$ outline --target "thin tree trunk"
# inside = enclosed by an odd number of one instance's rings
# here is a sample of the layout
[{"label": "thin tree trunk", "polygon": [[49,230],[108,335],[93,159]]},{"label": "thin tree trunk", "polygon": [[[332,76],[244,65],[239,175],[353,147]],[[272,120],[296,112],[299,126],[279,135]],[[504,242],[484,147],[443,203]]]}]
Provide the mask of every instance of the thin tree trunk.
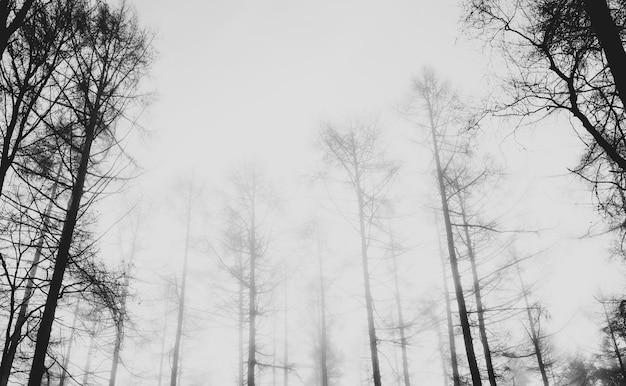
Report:
[{"label": "thin tree trunk", "polygon": [[[94,349],[95,337],[95,331],[90,331],[90,338],[85,366],[83,377],[83,379],[81,385],[85,386],[88,385],[89,376],[91,371],[91,362],[93,354]],[[95,328],[95,324],[94,322],[94,326]]]},{"label": "thin tree trunk", "polygon": [[[451,302],[446,271],[447,271],[443,251],[441,245],[441,238],[439,232],[439,225],[437,219],[437,214],[435,211],[435,221],[437,225],[437,229],[438,243],[443,282],[444,286],[444,297],[446,308],[446,313],[447,327],[450,350],[450,360],[453,377],[453,386],[461,386],[460,381],[458,365],[458,361],[456,353],[456,346],[451,306]],[[447,384],[447,373],[444,369],[444,374]]]},{"label": "thin tree trunk", "polygon": [[[109,381],[109,386],[115,386],[120,355],[124,331],[124,325],[126,314],[126,310],[127,292],[123,293],[121,301],[121,312],[116,323],[116,335]],[[126,266],[131,267],[134,259],[139,228],[139,216],[135,225],[129,258]],[[127,287],[128,289],[130,276],[127,272],[124,285],[125,291]]]},{"label": "thin tree trunk", "polygon": [[192,199],[193,187],[190,183],[189,191],[186,230],[185,246],[184,250],[182,275],[179,305],[174,349],[172,361],[172,368],[170,382],[170,386],[176,386],[178,379],[179,361],[181,345],[184,317],[184,313],[185,301],[188,257],[190,233]]},{"label": "thin tree trunk", "polygon": [[283,356],[284,360],[283,377],[283,386],[288,386],[289,382],[289,347],[288,343],[289,333],[289,327],[288,322],[289,320],[288,315],[289,317],[288,309],[289,311],[288,302],[288,296],[287,269],[285,266],[284,297],[284,337]]},{"label": "thin tree trunk", "polygon": [[440,322],[439,320],[435,315],[434,320],[437,337],[438,346],[443,377],[444,381],[443,385],[448,386],[449,384],[447,368],[445,358],[445,353],[444,346],[441,334],[442,334],[441,329]]},{"label": "thin tree trunk", "polygon": [[398,318],[398,324],[400,336],[400,341],[402,357],[403,374],[404,386],[410,386],[410,377],[408,368],[407,345],[407,341],[405,333],[405,327],[402,309],[402,304],[400,295],[398,275],[397,259],[394,247],[394,241],[392,236],[391,239],[391,246],[393,270],[395,290],[395,296]]},{"label": "thin tree trunk", "polygon": [[251,219],[250,242],[250,268],[249,299],[249,326],[248,349],[248,358],[247,365],[248,369],[247,378],[247,386],[255,386],[256,351],[256,315],[257,317],[256,300],[257,291],[256,284],[256,261],[257,257],[256,242],[256,215],[255,211],[256,207],[255,198],[255,192],[253,192],[251,206]]},{"label": "thin tree trunk", "polygon": [[530,335],[531,340],[535,353],[542,380],[544,386],[549,386],[549,383],[545,364],[543,359],[543,355],[541,347],[540,341],[531,311],[530,304],[529,306],[527,291],[518,266],[516,266],[518,276],[522,290],[523,295],[526,308],[526,311],[529,323]]},{"label": "thin tree trunk", "polygon": [[358,167],[359,163],[356,157],[356,151],[353,152],[354,179],[355,177],[354,185],[358,203],[359,227],[360,234],[361,248],[362,266],[367,317],[371,359],[374,386],[381,386],[381,376],[379,367],[379,363],[376,332],[374,320],[373,303],[370,280],[368,261],[366,232],[365,223],[365,216],[364,209],[365,205],[361,183],[361,172]]},{"label": "thin tree trunk", "polygon": [[425,98],[428,107],[429,119],[436,166],[436,170],[446,233],[450,264],[457,301],[462,331],[463,331],[464,342],[473,385],[478,386],[483,385],[477,364],[472,338],[464,295],[458,266],[450,217],[448,206],[448,202],[439,152],[438,138],[434,121],[433,110],[431,104],[430,95]]},{"label": "thin tree trunk", "polygon": [[320,293],[320,340],[319,344],[320,350],[320,364],[321,386],[329,386],[329,379],[327,363],[327,342],[326,319],[326,300],[325,295],[324,274],[322,253],[321,242],[318,228],[317,233],[318,264],[318,270]]},{"label": "thin tree trunk", "polygon": [[[34,291],[34,281],[37,275],[38,267],[41,257],[43,248],[44,238],[48,231],[53,202],[56,197],[58,183],[59,182],[55,182],[52,187],[50,194],[50,201],[47,206],[43,218],[43,222],[32,263],[29,270],[23,297],[12,334],[6,339],[0,364],[0,386],[7,386],[16,352],[22,337],[22,329],[27,320],[29,303]],[[61,171],[60,165],[57,174],[57,181],[60,177]],[[7,329],[7,335],[10,330],[10,324]]]},{"label": "thin tree trunk", "polygon": [[238,297],[239,295],[238,304],[239,308],[238,327],[239,327],[238,334],[238,386],[245,386],[244,371],[243,346],[244,320],[244,286],[241,278],[239,281],[239,290]]},{"label": "thin tree trunk", "polygon": [[614,79],[617,92],[622,102],[623,106],[626,106],[626,55],[621,38],[620,32],[611,14],[606,0],[583,0],[586,12],[591,22],[592,28],[606,56],[607,62]]},{"label": "thin tree trunk", "polygon": [[76,330],[76,325],[78,317],[79,307],[79,303],[77,300],[74,310],[74,315],[71,328],[67,351],[64,357],[63,361],[62,372],[60,377],[59,386],[64,386],[67,375],[67,370],[69,366],[73,343]]},{"label": "thin tree trunk", "polygon": [[496,378],[493,366],[490,348],[484,318],[484,308],[482,299],[480,282],[478,274],[474,248],[469,231],[469,226],[466,215],[464,203],[461,203],[461,213],[463,224],[466,245],[468,252],[471,269],[473,278],[474,288],[479,326],[479,332],[484,353],[490,386],[497,386]]},{"label": "thin tree trunk", "polygon": [[623,379],[626,380],[626,372],[621,354],[619,348],[613,327],[609,318],[605,303],[602,303],[608,327],[616,358],[618,362]]},{"label": "thin tree trunk", "polygon": [[159,368],[158,379],[158,386],[162,386],[163,366],[165,354],[165,342],[167,327],[168,313],[167,311],[169,303],[169,295],[166,299],[165,308],[164,307],[163,325],[161,339],[161,344]]},{"label": "thin tree trunk", "polygon": [[[37,333],[35,350],[29,376],[28,386],[40,386],[46,369],[45,360],[56,309],[65,271],[69,261],[69,255],[84,188],[95,130],[97,115],[93,114],[86,130],[86,137],[80,156],[80,161],[70,199],[68,204],[68,208],[62,231],[52,277],[50,284],[47,298],[39,329]],[[99,102],[95,103],[97,107]]]}]

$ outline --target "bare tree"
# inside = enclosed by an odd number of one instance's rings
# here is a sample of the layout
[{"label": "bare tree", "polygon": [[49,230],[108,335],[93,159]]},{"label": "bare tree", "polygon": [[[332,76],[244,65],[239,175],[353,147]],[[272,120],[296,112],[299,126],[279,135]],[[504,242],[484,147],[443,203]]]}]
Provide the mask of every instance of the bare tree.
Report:
[{"label": "bare tree", "polygon": [[325,161],[331,166],[340,169],[353,192],[356,198],[358,226],[357,228],[360,239],[361,260],[364,286],[365,303],[367,314],[368,331],[373,381],[375,386],[381,386],[381,378],[378,355],[378,345],[374,315],[374,303],[371,289],[368,251],[371,240],[370,236],[377,216],[384,201],[390,181],[397,171],[397,166],[385,160],[381,147],[378,128],[373,124],[363,123],[351,123],[342,129],[327,123],[320,133],[319,145],[323,152]]},{"label": "bare tree", "polygon": [[626,137],[623,130],[626,89],[625,53],[621,37],[626,25],[626,18],[622,10],[624,4],[616,0],[552,0],[530,1],[467,0],[467,24],[480,33],[481,38],[498,49],[511,66],[505,88],[510,99],[495,106],[496,111],[507,115],[538,116],[564,112],[574,118],[573,127],[586,146],[586,150],[574,171],[588,181],[595,192],[600,206],[612,224],[612,229],[623,229],[626,204],[624,192],[626,185]]},{"label": "bare tree", "polygon": [[471,331],[458,262],[453,229],[449,207],[450,193],[445,181],[447,169],[453,161],[453,149],[446,159],[442,153],[441,147],[446,144],[447,132],[456,117],[452,116],[451,106],[456,102],[448,84],[438,80],[432,70],[425,69],[420,78],[415,80],[414,85],[415,91],[420,99],[426,116],[426,126],[429,130],[436,168],[436,174],[447,241],[449,260],[456,297],[467,357],[472,380],[474,386],[481,385],[482,383],[474,349]]},{"label": "bare tree", "polygon": [[62,286],[64,274],[69,262],[73,236],[81,205],[89,170],[97,161],[103,150],[112,147],[111,142],[115,143],[115,123],[124,109],[132,99],[141,76],[145,71],[149,61],[149,46],[146,34],[138,27],[135,19],[131,17],[127,8],[111,9],[108,5],[100,4],[93,6],[81,3],[74,11],[72,37],[72,55],[66,59],[64,76],[68,76],[71,82],[63,95],[63,112],[71,123],[66,126],[67,132],[58,134],[72,147],[70,161],[75,176],[72,187],[47,298],[38,333],[29,379],[29,386],[39,386],[45,371],[45,359],[59,294]]}]

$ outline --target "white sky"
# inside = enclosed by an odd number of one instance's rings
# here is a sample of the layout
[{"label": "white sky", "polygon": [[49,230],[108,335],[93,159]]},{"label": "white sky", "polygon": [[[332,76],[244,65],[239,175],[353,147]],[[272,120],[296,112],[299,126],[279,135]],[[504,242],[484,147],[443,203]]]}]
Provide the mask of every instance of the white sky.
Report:
[{"label": "white sky", "polygon": [[[162,214],[181,203],[172,189],[192,169],[199,180],[219,181],[234,162],[253,154],[264,162],[270,175],[279,180],[287,180],[311,171],[315,157],[311,143],[317,123],[323,119],[342,120],[353,117],[377,117],[382,126],[399,136],[406,135],[407,124],[396,114],[395,107],[409,91],[411,78],[425,65],[433,65],[439,74],[467,93],[482,94],[487,60],[476,42],[465,42],[460,31],[458,1],[372,0],[307,1],[289,0],[170,1],[133,0],[128,3],[136,9],[140,22],[156,33],[154,44],[158,52],[148,89],[155,90],[155,99],[141,118],[140,124],[155,134],[151,145],[133,151],[149,173],[137,184],[144,187],[146,197],[155,201],[150,208]],[[560,267],[546,290],[556,311],[555,325],[571,317],[596,289],[596,281],[585,282],[591,272],[606,273],[592,254],[607,255],[598,242],[577,240],[596,219],[587,206],[572,207],[573,203],[590,203],[591,195],[565,169],[575,165],[579,145],[564,121],[553,127],[529,130],[500,144],[496,155],[516,176],[508,188],[508,205],[519,201],[514,213],[538,214],[519,219],[526,225],[552,229],[542,240],[532,240],[539,245],[560,241],[554,253],[555,264]],[[168,219],[148,226],[154,233],[143,238],[145,261],[139,267],[147,267],[156,260],[176,266],[179,261],[174,258],[182,249],[182,220]],[[554,154],[549,146],[540,143],[548,137],[562,143],[562,154]],[[196,274],[203,274],[202,255],[193,265]],[[223,369],[212,381],[232,374],[231,369]],[[424,160],[424,150],[415,145],[416,159]],[[426,170],[430,165],[424,164],[416,168]],[[195,357],[199,364],[208,358]],[[290,195],[296,188],[287,188]]]}]

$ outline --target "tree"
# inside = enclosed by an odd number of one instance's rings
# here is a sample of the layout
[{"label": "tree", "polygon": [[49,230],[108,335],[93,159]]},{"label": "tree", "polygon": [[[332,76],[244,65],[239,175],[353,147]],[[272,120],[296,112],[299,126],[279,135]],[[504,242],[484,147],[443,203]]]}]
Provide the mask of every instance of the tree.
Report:
[{"label": "tree", "polygon": [[374,316],[374,303],[371,289],[368,251],[371,240],[370,235],[374,227],[376,218],[384,203],[389,183],[398,170],[395,164],[385,160],[381,147],[378,128],[374,124],[362,123],[351,123],[343,128],[339,128],[327,122],[319,134],[319,145],[323,153],[324,159],[328,165],[340,169],[353,192],[356,199],[358,226],[357,228],[360,240],[361,259],[370,351],[374,386],[381,386],[381,378],[378,355],[378,344]]},{"label": "tree", "polygon": [[420,79],[415,79],[414,86],[415,91],[422,104],[422,108],[427,117],[426,125],[429,130],[436,168],[436,174],[447,241],[449,260],[456,297],[467,357],[472,380],[474,386],[481,385],[482,383],[474,349],[467,308],[458,263],[450,210],[450,194],[445,182],[447,169],[454,161],[454,149],[447,155],[451,158],[445,159],[441,147],[445,144],[446,132],[450,127],[456,117],[451,116],[451,110],[455,103],[455,97],[447,83],[439,81],[432,70],[425,69]]},{"label": "tree", "polygon": [[37,335],[36,345],[29,377],[29,386],[39,386],[45,371],[45,359],[56,308],[65,271],[68,265],[76,223],[78,219],[89,171],[102,155],[104,150],[115,146],[115,124],[136,91],[140,77],[144,73],[149,62],[149,44],[145,32],[141,30],[127,8],[112,9],[105,4],[92,5],[87,2],[77,4],[72,16],[72,54],[64,64],[66,72],[57,74],[57,78],[63,76],[70,83],[63,95],[61,113],[68,119],[67,132],[57,133],[71,148],[69,153],[74,177],[54,266],[54,270],[40,326]]},{"label": "tree", "polygon": [[[261,364],[257,358],[258,348],[258,316],[262,314],[264,295],[271,294],[273,288],[271,275],[269,275],[269,261],[266,255],[271,243],[271,233],[278,202],[272,185],[263,174],[259,165],[252,162],[243,165],[232,173],[230,198],[225,207],[226,217],[225,245],[236,258],[235,265],[228,264],[222,259],[221,264],[237,280],[239,293],[238,302],[240,312],[238,320],[240,334],[239,339],[240,348],[243,344],[243,326],[244,322],[243,307],[247,303],[247,320],[248,324],[246,385],[253,386],[257,383],[255,371]],[[241,381],[242,371],[241,367],[239,371],[240,383],[245,384]]]},{"label": "tree", "polygon": [[469,25],[479,31],[485,39],[491,43],[500,42],[499,48],[514,70],[509,79],[507,92],[511,97],[510,101],[497,106],[497,110],[508,114],[531,115],[547,115],[562,111],[575,118],[577,134],[584,142],[586,149],[579,165],[573,170],[590,183],[597,196],[599,206],[613,223],[614,229],[620,228],[624,222],[626,204],[624,192],[626,185],[626,137],[623,132],[626,89],[625,55],[621,37],[626,23],[626,17],[622,11],[623,5],[620,1],[590,0],[552,0],[530,1],[470,0],[466,2],[468,12],[466,19]]}]

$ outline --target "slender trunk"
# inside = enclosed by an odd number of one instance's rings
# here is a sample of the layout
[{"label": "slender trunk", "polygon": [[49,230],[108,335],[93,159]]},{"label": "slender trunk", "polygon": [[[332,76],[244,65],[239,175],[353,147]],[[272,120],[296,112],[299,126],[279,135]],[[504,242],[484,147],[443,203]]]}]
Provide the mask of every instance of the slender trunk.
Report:
[{"label": "slender trunk", "polygon": [[476,386],[483,385],[478,368],[475,354],[464,295],[458,266],[450,216],[448,206],[448,202],[439,152],[439,147],[437,141],[438,138],[434,122],[433,109],[428,95],[425,99],[428,105],[428,109],[436,169],[438,183],[446,233],[450,265],[457,301],[461,325],[464,339],[465,347],[473,385]]},{"label": "slender trunk", "polygon": [[[441,245],[441,240],[439,232],[439,225],[437,221],[437,213],[435,213],[435,219],[437,226],[438,243],[443,282],[444,286],[444,297],[446,308],[446,313],[447,327],[450,350],[450,360],[453,376],[453,386],[461,386],[460,381],[456,351],[456,344],[455,340],[450,296],[446,271],[447,271],[443,251]],[[444,377],[446,377],[446,385],[447,383],[447,373],[444,369]]]},{"label": "slender trunk", "polygon": [[[16,352],[22,337],[22,329],[27,320],[29,303],[35,288],[34,281],[37,275],[38,267],[41,258],[43,247],[44,237],[48,231],[53,202],[56,197],[58,182],[55,182],[51,190],[50,195],[51,199],[47,206],[43,216],[43,222],[32,263],[29,270],[23,297],[13,331],[9,338],[5,342],[0,365],[0,386],[7,386]],[[61,171],[61,164],[57,173],[57,181],[60,177]],[[10,325],[7,329],[7,335],[10,329]]]},{"label": "slender trunk", "polygon": [[410,386],[410,379],[408,367],[407,348],[407,341],[405,333],[405,327],[403,315],[401,299],[399,287],[397,259],[394,247],[394,241],[392,236],[391,241],[392,260],[395,290],[395,296],[398,318],[398,327],[400,335],[400,341],[402,357],[403,374],[404,384],[406,386]]},{"label": "slender trunk", "polygon": [[626,380],[626,372],[621,354],[619,348],[613,327],[609,318],[605,303],[602,303],[606,319],[607,324],[609,331],[615,354],[616,358],[618,361],[621,373],[624,380]]},{"label": "slender trunk", "polygon": [[63,361],[62,372],[60,377],[59,386],[64,386],[67,375],[67,370],[69,366],[72,351],[72,347],[76,330],[76,325],[78,317],[79,307],[79,303],[78,300],[74,309],[74,315],[71,328],[67,351],[64,357]]},{"label": "slender trunk", "polygon": [[37,333],[35,350],[29,376],[28,386],[40,386],[46,369],[45,360],[56,309],[65,271],[69,261],[69,254],[84,188],[95,130],[97,115],[93,114],[88,126],[85,131],[86,137],[80,156],[80,161],[76,176],[76,180],[72,189],[67,212],[62,231],[52,277],[50,284],[47,298],[39,329]]},{"label": "slender trunk", "polygon": [[623,106],[626,106],[626,53],[624,49],[619,30],[614,20],[611,15],[609,7],[606,0],[583,0],[586,12],[591,22],[592,28],[606,56],[607,62],[614,79],[616,88],[618,95],[622,102]]},{"label": "slender trunk", "polygon": [[193,187],[191,184],[189,188],[190,189],[188,201],[186,231],[185,243],[183,259],[183,266],[181,284],[179,307],[178,312],[176,334],[172,362],[172,368],[170,382],[170,386],[176,386],[178,379],[179,361],[181,346],[182,334],[184,319],[184,313],[186,289],[187,269],[190,233],[191,213]]},{"label": "slender trunk", "polygon": [[251,229],[249,237],[250,255],[250,268],[249,299],[249,332],[248,341],[247,380],[247,386],[255,386],[256,351],[256,318],[257,314],[256,303],[257,290],[256,285],[256,263],[257,258],[256,233],[255,195],[253,191],[253,195],[251,205]]},{"label": "slender trunk", "polygon": [[277,344],[276,327],[276,315],[272,318],[273,324],[273,340],[272,351],[273,349],[272,356],[272,386],[276,386],[276,380],[277,368],[276,355],[277,353],[276,348]]},{"label": "slender trunk", "polygon": [[443,384],[444,386],[448,386],[449,384],[447,368],[445,359],[445,355],[444,344],[443,344],[441,328],[439,319],[435,315],[434,319],[435,329],[436,330],[438,346],[442,371],[444,383]]},{"label": "slender trunk", "polygon": [[238,386],[245,386],[244,371],[243,349],[244,317],[244,286],[241,278],[239,281],[238,307],[239,305],[238,330]]},{"label": "slender trunk", "polygon": [[490,348],[484,318],[484,310],[481,292],[481,288],[478,274],[474,248],[469,231],[469,225],[466,216],[464,204],[463,202],[461,205],[461,212],[465,236],[465,240],[472,272],[474,287],[474,293],[476,301],[480,337],[484,353],[490,386],[497,386],[496,378],[493,366]]},{"label": "slender trunk", "polygon": [[283,377],[283,386],[288,386],[289,382],[289,347],[288,342],[289,334],[288,315],[289,317],[288,309],[289,311],[288,302],[288,295],[287,274],[287,270],[285,266],[284,296],[284,337],[283,356],[284,360]]},{"label": "slender trunk", "polygon": [[543,359],[543,355],[541,347],[540,338],[535,325],[534,319],[532,315],[530,305],[529,306],[527,291],[518,266],[516,266],[518,276],[522,290],[523,295],[526,308],[527,318],[528,316],[530,335],[531,341],[533,345],[534,351],[536,357],[542,380],[544,386],[549,386],[549,383],[545,364]]},{"label": "slender trunk", "polygon": [[168,312],[167,312],[169,301],[169,295],[166,299],[165,307],[164,310],[163,323],[161,339],[161,344],[159,368],[158,379],[158,386],[162,386],[163,366],[165,354],[165,342],[167,327]]},{"label": "slender trunk", "polygon": [[370,277],[368,263],[368,259],[367,236],[365,224],[365,211],[364,195],[361,185],[361,173],[355,151],[352,154],[353,157],[354,175],[355,180],[354,183],[355,192],[357,196],[358,206],[359,228],[361,247],[362,266],[367,317],[372,370],[374,386],[382,386],[379,366],[376,331],[374,321],[373,302],[371,291]]},{"label": "slender trunk", "polygon": [[327,349],[328,351],[327,342],[326,319],[326,300],[325,295],[324,274],[322,253],[320,237],[318,229],[317,234],[318,260],[318,271],[320,291],[320,339],[319,343],[320,351],[320,364],[321,386],[329,386],[329,379],[327,363]]},{"label": "slender trunk", "polygon": [[95,331],[90,331],[90,341],[88,349],[83,378],[81,385],[88,385],[89,376],[91,371],[90,367],[94,349],[95,337]]},{"label": "slender trunk", "polygon": [[[126,273],[124,285],[125,291],[122,296],[121,303],[121,313],[117,315],[116,326],[116,334],[109,380],[109,386],[116,386],[116,381],[117,373],[121,350],[122,342],[124,334],[124,326],[126,314],[126,307],[127,295],[126,290],[129,285],[130,274]],[[134,256],[136,249],[137,238],[139,229],[139,217],[135,225],[129,258],[127,265],[130,268],[134,259]]]}]

